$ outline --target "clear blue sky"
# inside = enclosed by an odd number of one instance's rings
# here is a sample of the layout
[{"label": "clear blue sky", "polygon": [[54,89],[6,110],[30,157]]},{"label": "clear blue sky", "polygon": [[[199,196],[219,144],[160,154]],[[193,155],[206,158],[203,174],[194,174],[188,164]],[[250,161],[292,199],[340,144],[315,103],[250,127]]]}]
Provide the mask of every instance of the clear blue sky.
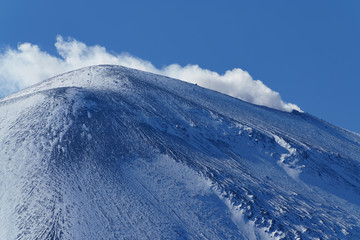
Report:
[{"label": "clear blue sky", "polygon": [[16,47],[19,42],[29,42],[39,45],[42,49],[56,55],[54,44],[57,33],[65,37],[70,36],[89,45],[99,44],[116,53],[128,52],[143,59],[149,60],[158,67],[172,63],[187,64],[197,64],[204,68],[222,73],[226,70],[238,67],[249,72],[255,79],[259,79],[272,89],[279,92],[285,101],[295,103],[305,111],[339,126],[360,133],[360,80],[359,76],[360,64],[360,1],[356,0],[339,1],[323,0],[291,1],[287,0],[261,1],[220,1],[202,0],[142,1],[138,0],[120,1],[65,0],[61,1],[47,0],[3,0],[0,4],[0,47]]}]

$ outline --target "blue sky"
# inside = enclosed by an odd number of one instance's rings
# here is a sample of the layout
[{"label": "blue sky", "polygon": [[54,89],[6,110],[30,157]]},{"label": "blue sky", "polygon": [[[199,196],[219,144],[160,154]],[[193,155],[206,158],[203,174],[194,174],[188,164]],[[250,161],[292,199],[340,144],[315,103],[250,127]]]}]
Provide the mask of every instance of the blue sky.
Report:
[{"label": "blue sky", "polygon": [[197,64],[201,67],[220,73],[237,67],[249,72],[253,79],[259,79],[270,88],[280,93],[284,101],[297,104],[303,110],[339,126],[360,133],[360,81],[358,72],[360,68],[360,1],[332,1],[328,0],[308,1],[207,1],[203,0],[195,1],[142,1],[138,0],[126,1],[100,1],[6,0],[1,2],[0,11],[0,46],[3,50],[9,47],[16,48],[19,43],[28,42],[38,45],[42,50],[54,55],[57,54],[54,44],[57,35],[69,36],[87,44],[104,46],[110,52],[118,53],[127,52],[142,59],[148,60],[158,68],[174,63],[184,66],[188,64]]}]

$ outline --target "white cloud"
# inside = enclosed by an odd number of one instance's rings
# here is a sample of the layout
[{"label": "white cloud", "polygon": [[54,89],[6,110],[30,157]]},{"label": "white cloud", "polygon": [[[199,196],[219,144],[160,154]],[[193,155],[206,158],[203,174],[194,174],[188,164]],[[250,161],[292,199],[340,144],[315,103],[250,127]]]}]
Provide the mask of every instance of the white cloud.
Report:
[{"label": "white cloud", "polygon": [[283,102],[280,95],[266,86],[261,81],[253,79],[248,73],[239,68],[229,70],[222,74],[202,68],[197,65],[188,65],[184,67],[177,64],[172,64],[161,69],[156,68],[151,62],[124,53],[120,54],[109,53],[103,46],[90,46],[71,38],[65,40],[58,35],[55,45],[57,51],[60,56],[53,56],[46,52],[40,50],[39,46],[28,43],[23,43],[18,45],[17,49],[8,48],[0,54],[0,96],[4,96],[58,74],[68,71],[87,66],[101,64],[115,64],[168,76],[186,81],[236,97],[248,102],[273,108],[285,111],[300,110],[296,105]]}]

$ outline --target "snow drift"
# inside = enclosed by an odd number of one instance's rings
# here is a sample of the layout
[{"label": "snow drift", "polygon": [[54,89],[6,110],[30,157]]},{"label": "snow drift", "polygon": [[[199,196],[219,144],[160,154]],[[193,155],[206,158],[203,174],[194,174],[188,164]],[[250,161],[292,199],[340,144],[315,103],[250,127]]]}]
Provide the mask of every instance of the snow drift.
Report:
[{"label": "snow drift", "polygon": [[131,55],[127,53],[117,54],[108,51],[103,47],[98,45],[90,46],[71,38],[65,40],[59,35],[55,44],[56,50],[59,56],[41,50],[39,46],[34,44],[26,43],[19,44],[17,49],[9,48],[4,51],[0,51],[0,97],[8,95],[52,76],[72,70],[92,65],[105,64],[114,64],[154,73],[171,77],[198,84],[201,86],[227,94],[255,104],[290,112],[294,109],[300,111],[300,108],[294,104],[284,102],[279,93],[271,89],[259,80],[254,80],[249,73],[239,68],[228,70],[223,74],[199,67],[198,65],[191,65],[181,66],[178,64],[171,64],[158,69],[150,62]]}]

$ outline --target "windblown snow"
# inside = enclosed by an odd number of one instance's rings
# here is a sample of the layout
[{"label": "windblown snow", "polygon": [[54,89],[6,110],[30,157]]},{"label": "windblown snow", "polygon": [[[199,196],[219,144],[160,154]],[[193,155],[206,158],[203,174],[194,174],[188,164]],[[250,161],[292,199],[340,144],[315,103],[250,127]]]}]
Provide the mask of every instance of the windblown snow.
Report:
[{"label": "windblown snow", "polygon": [[55,77],[0,100],[0,239],[360,239],[360,136],[341,129],[305,113],[295,111],[289,113],[250,104],[235,98],[188,83],[162,76],[118,66],[104,65],[84,68]]}]

